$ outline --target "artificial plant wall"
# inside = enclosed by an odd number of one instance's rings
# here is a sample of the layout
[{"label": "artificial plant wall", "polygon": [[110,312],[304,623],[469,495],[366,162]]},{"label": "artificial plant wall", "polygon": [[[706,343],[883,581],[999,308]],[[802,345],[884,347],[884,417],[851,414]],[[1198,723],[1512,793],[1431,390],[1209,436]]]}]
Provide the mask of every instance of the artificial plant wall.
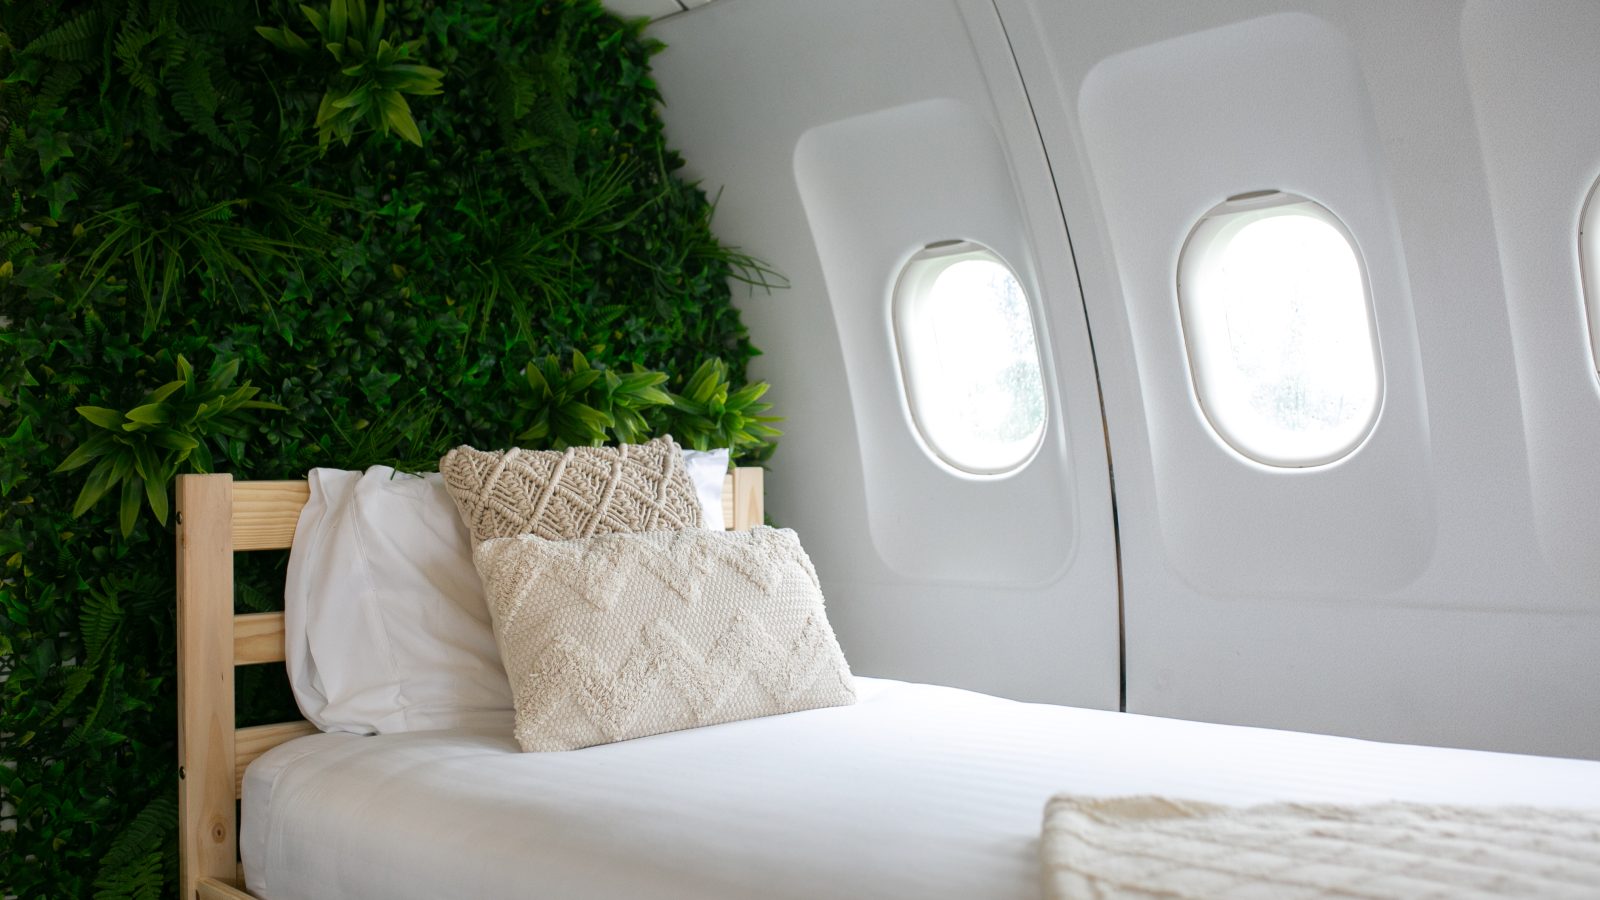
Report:
[{"label": "artificial plant wall", "polygon": [[[174,605],[169,481],[177,472],[219,470],[247,478],[299,478],[312,466],[429,468],[450,445],[551,445],[646,437],[665,428],[701,446],[732,443],[748,459],[771,449],[758,385],[744,384],[750,343],[729,298],[729,277],[766,284],[768,271],[712,237],[708,198],[673,174],[682,162],[664,145],[648,60],[655,46],[591,2],[398,1],[386,7],[350,0],[299,6],[267,0],[96,0],[62,4],[5,0],[0,9],[0,449],[0,897],[165,896],[174,892],[175,756]],[[271,608],[280,602],[282,556],[240,558],[240,609]],[[292,716],[280,686],[254,709],[265,719]],[[265,676],[254,667],[240,671],[242,693]]]}]

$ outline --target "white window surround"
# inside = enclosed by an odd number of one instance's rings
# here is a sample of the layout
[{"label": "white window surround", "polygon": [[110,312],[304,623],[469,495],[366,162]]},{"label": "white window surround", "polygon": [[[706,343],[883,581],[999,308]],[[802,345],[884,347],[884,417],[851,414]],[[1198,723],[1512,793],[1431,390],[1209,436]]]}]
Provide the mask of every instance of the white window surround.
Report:
[{"label": "white window surround", "polygon": [[1600,181],[1597,181],[1589,194],[1580,218],[1579,231],[1579,249],[1581,278],[1587,313],[1587,320],[1594,365],[1600,375]]},{"label": "white window surround", "polygon": [[927,452],[946,465],[967,475],[996,476],[1018,471],[1032,458],[1042,441],[1048,417],[1034,316],[1029,298],[1011,266],[989,248],[968,240],[932,243],[912,256],[901,270],[891,301],[893,328],[910,419]]},{"label": "white window surround", "polygon": [[1357,244],[1347,227],[1328,209],[1303,197],[1274,190],[1233,196],[1204,215],[1191,232],[1178,259],[1177,290],[1183,334],[1199,406],[1216,435],[1239,454],[1270,467],[1301,468],[1330,464],[1352,453],[1372,431],[1382,406],[1383,372],[1369,282]]}]

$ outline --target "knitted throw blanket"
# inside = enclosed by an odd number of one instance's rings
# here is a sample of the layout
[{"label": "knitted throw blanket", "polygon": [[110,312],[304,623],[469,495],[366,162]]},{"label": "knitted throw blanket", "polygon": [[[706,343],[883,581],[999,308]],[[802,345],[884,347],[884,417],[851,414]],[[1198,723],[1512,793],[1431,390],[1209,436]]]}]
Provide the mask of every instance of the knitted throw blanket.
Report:
[{"label": "knitted throw blanket", "polygon": [[1046,894],[1050,898],[1252,898],[1283,900],[1307,898],[1476,898],[1495,897],[1600,898],[1600,811],[1518,807],[1474,807],[1397,803],[1370,805],[1294,804],[1230,807],[1154,797],[1091,799],[1062,794],[1047,804],[1041,849]]}]

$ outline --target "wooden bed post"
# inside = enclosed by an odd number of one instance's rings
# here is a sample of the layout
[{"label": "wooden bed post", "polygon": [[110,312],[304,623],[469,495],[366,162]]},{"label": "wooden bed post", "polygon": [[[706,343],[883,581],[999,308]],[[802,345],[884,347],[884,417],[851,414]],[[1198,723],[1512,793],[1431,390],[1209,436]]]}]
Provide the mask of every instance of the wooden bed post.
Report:
[{"label": "wooden bed post", "polygon": [[[306,481],[233,481],[231,474],[182,475],[177,478],[177,572],[180,900],[254,900],[245,890],[238,855],[238,818],[235,802],[241,797],[244,771],[254,759],[281,743],[316,732],[315,725],[302,721],[235,728],[234,667],[242,665],[283,663],[286,654],[283,612],[234,615],[233,552],[286,549],[292,545],[299,514],[310,496]],[[763,521],[763,471],[738,467],[724,479],[724,524],[731,529],[753,528]]]},{"label": "wooden bed post", "polygon": [[202,877],[233,883],[238,871],[234,781],[235,725],[233,611],[233,537],[232,533],[233,479],[229,474],[182,475],[177,478],[177,615],[178,643],[180,898],[194,900]]}]

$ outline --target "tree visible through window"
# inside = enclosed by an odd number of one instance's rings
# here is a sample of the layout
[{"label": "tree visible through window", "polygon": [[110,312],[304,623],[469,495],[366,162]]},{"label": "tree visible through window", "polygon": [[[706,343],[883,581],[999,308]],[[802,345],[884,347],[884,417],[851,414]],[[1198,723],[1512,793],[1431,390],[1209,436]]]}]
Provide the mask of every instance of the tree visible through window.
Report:
[{"label": "tree visible through window", "polygon": [[906,265],[895,295],[896,332],[914,421],[929,447],[949,464],[974,473],[998,473],[1020,466],[1037,447],[1045,426],[1046,410],[1035,332],[1027,297],[1014,273],[990,251],[977,245],[962,243],[928,248]]},{"label": "tree visible through window", "polygon": [[1200,404],[1217,433],[1240,453],[1273,466],[1304,466],[1328,463],[1349,453],[1370,431],[1381,398],[1381,373],[1364,273],[1354,246],[1340,223],[1325,208],[1301,198],[1275,192],[1227,202],[1207,215],[1194,230],[1180,260],[1179,299],[1188,351]]}]

